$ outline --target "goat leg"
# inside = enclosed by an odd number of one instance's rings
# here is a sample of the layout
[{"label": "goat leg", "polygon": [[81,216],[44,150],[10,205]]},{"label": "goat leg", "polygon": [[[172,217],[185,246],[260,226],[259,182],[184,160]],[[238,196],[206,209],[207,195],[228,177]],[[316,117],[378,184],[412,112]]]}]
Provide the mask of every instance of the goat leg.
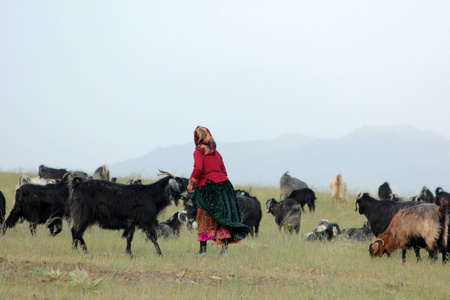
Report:
[{"label": "goat leg", "polygon": [[417,261],[418,262],[420,262],[422,260],[420,254],[420,248],[416,246],[412,247],[414,248],[414,251],[416,255]]},{"label": "goat leg", "polygon": [[126,253],[130,255],[131,259],[132,258],[134,257],[131,250],[131,243],[134,236],[135,228],[133,225],[131,228],[125,230],[124,235],[127,234],[126,237],[127,240]]}]

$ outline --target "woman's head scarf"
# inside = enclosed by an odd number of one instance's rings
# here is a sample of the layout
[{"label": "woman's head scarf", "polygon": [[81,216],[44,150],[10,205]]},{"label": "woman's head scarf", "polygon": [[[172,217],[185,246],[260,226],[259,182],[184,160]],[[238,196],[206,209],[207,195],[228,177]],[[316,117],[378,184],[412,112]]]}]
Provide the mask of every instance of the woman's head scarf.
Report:
[{"label": "woman's head scarf", "polygon": [[194,140],[196,147],[197,148],[205,155],[210,155],[215,153],[216,148],[216,144],[210,132],[206,127],[198,126],[197,127],[194,132]]}]

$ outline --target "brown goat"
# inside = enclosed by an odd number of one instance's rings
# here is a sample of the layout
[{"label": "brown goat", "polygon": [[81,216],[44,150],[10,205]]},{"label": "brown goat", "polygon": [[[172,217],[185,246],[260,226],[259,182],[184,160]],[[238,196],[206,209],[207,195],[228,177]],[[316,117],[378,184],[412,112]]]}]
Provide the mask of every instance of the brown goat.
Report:
[{"label": "brown goat", "polygon": [[441,251],[443,255],[443,263],[445,263],[447,258],[446,251],[447,240],[448,216],[446,212],[448,207],[448,202],[444,200],[440,206],[428,203],[414,206],[399,210],[392,220],[386,231],[378,235],[376,241],[370,245],[369,252],[372,257],[380,257],[385,253],[389,256],[398,249],[402,249],[402,261],[406,262],[406,251],[413,246],[427,247],[430,252],[437,250]]}]

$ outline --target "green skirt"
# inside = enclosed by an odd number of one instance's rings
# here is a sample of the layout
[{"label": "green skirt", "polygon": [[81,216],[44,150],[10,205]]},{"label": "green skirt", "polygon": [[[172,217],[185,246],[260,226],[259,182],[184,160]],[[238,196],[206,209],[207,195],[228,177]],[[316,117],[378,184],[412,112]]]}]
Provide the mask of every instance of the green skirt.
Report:
[{"label": "green skirt", "polygon": [[199,208],[204,209],[213,220],[230,230],[231,236],[229,242],[236,242],[245,238],[250,231],[250,228],[241,222],[241,212],[234,189],[230,181],[228,180],[218,183],[208,180],[205,186],[202,186],[195,189],[195,193],[193,194],[193,198]]}]

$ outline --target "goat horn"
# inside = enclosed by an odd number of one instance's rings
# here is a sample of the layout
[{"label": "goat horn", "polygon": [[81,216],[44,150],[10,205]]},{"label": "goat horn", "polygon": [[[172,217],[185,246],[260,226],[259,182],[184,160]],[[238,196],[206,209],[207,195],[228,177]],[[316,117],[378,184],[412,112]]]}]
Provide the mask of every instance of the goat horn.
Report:
[{"label": "goat horn", "polygon": [[172,174],[168,172],[160,170],[160,169],[157,170],[161,173],[157,175],[159,176],[166,175],[173,177],[171,178],[175,178],[177,177]]},{"label": "goat horn", "polygon": [[377,241],[381,241],[382,242],[382,246],[386,245],[385,244],[385,242],[381,239],[377,239],[377,240],[376,239],[374,243],[378,242]]},{"label": "goat horn", "polygon": [[177,210],[178,216],[178,220],[183,223],[183,222],[180,217],[181,214],[185,214],[188,213],[184,210],[179,210],[178,212]]},{"label": "goat horn", "polygon": [[362,197],[364,193],[362,192],[360,192],[357,198],[358,199],[362,198]]}]

